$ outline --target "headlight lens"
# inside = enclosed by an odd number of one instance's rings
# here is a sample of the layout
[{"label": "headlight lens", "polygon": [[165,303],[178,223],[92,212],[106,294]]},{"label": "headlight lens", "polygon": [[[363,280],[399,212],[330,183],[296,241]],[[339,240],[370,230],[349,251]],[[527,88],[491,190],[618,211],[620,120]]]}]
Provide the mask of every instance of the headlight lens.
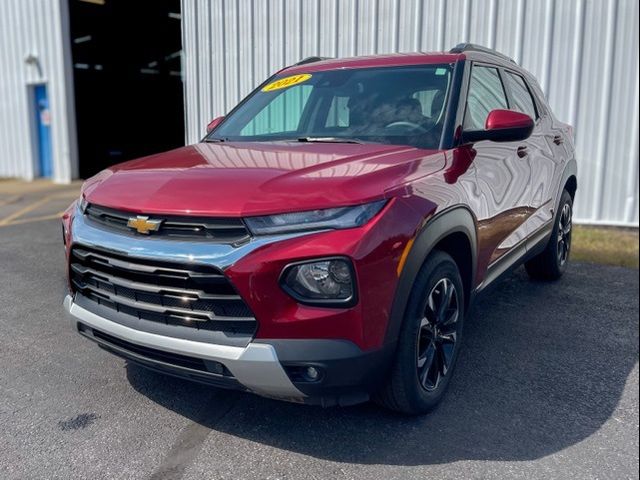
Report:
[{"label": "headlight lens", "polygon": [[387,200],[382,200],[367,204],[355,206],[289,213],[266,216],[245,218],[246,225],[253,235],[262,235],[303,231],[330,229],[345,229],[360,226],[366,223],[381,210]]},{"label": "headlight lens", "polygon": [[334,258],[296,264],[287,267],[283,273],[282,284],[284,288],[289,294],[302,303],[323,304],[335,304],[339,306],[355,303],[355,286],[353,270],[351,262],[345,258]]}]

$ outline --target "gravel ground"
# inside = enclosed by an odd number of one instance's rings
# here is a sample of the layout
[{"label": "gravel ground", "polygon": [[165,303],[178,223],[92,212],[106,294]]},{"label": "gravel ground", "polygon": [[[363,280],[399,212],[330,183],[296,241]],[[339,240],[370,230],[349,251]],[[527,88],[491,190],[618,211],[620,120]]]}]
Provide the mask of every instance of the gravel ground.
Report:
[{"label": "gravel ground", "polygon": [[0,227],[0,364],[0,479],[56,478],[317,479],[538,478],[638,478],[638,270],[574,263],[563,280],[555,284],[531,283],[520,268],[479,301],[468,320],[458,368],[444,403],[434,414],[419,418],[405,418],[369,404],[348,408],[323,409],[276,402],[250,395],[223,391],[151,373],[104,352],[69,329],[61,304],[66,289],[59,223],[53,219]]}]

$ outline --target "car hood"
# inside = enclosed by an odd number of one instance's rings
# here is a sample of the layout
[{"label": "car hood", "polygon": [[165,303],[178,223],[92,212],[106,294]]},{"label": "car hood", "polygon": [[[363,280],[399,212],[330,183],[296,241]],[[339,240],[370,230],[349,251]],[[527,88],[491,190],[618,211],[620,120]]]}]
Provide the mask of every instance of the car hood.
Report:
[{"label": "car hood", "polygon": [[445,163],[444,153],[411,147],[371,144],[300,143],[273,142],[269,143],[201,143],[117,165],[100,173],[85,183],[83,194],[88,202],[103,206],[135,213],[219,216],[249,216],[350,205],[381,199],[414,180],[442,169]]}]

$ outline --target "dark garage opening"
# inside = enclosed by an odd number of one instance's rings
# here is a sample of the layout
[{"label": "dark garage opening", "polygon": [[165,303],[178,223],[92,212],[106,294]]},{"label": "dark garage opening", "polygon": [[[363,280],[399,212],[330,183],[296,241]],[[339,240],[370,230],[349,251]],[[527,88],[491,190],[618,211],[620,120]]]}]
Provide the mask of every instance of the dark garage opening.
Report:
[{"label": "dark garage opening", "polygon": [[79,173],[82,178],[86,178],[113,164],[184,145],[184,113],[181,59],[181,33],[180,0],[69,0],[79,158]]}]

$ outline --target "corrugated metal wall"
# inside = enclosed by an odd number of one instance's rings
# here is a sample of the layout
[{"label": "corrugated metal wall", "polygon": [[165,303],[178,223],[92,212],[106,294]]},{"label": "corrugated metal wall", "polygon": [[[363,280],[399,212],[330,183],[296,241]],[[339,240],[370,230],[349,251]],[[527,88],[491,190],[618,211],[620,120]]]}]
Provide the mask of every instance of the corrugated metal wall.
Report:
[{"label": "corrugated metal wall", "polygon": [[342,57],[376,53],[445,50],[462,41],[469,41],[495,48],[511,56],[537,76],[557,116],[575,126],[580,168],[580,187],[576,216],[583,222],[638,226],[638,77],[638,0],[182,0],[187,142],[192,144],[200,139],[209,120],[227,112],[254,87],[279,68],[311,55]]},{"label": "corrugated metal wall", "polygon": [[[37,175],[37,146],[34,133],[34,104],[31,91],[34,84],[47,84],[51,116],[51,135],[53,159],[53,180],[60,182],[66,182],[77,176],[76,134],[71,65],[69,59],[70,46],[68,36],[67,0],[0,0],[0,176],[21,177],[30,179]],[[31,55],[38,59],[38,63],[29,63],[24,60]]]}]

